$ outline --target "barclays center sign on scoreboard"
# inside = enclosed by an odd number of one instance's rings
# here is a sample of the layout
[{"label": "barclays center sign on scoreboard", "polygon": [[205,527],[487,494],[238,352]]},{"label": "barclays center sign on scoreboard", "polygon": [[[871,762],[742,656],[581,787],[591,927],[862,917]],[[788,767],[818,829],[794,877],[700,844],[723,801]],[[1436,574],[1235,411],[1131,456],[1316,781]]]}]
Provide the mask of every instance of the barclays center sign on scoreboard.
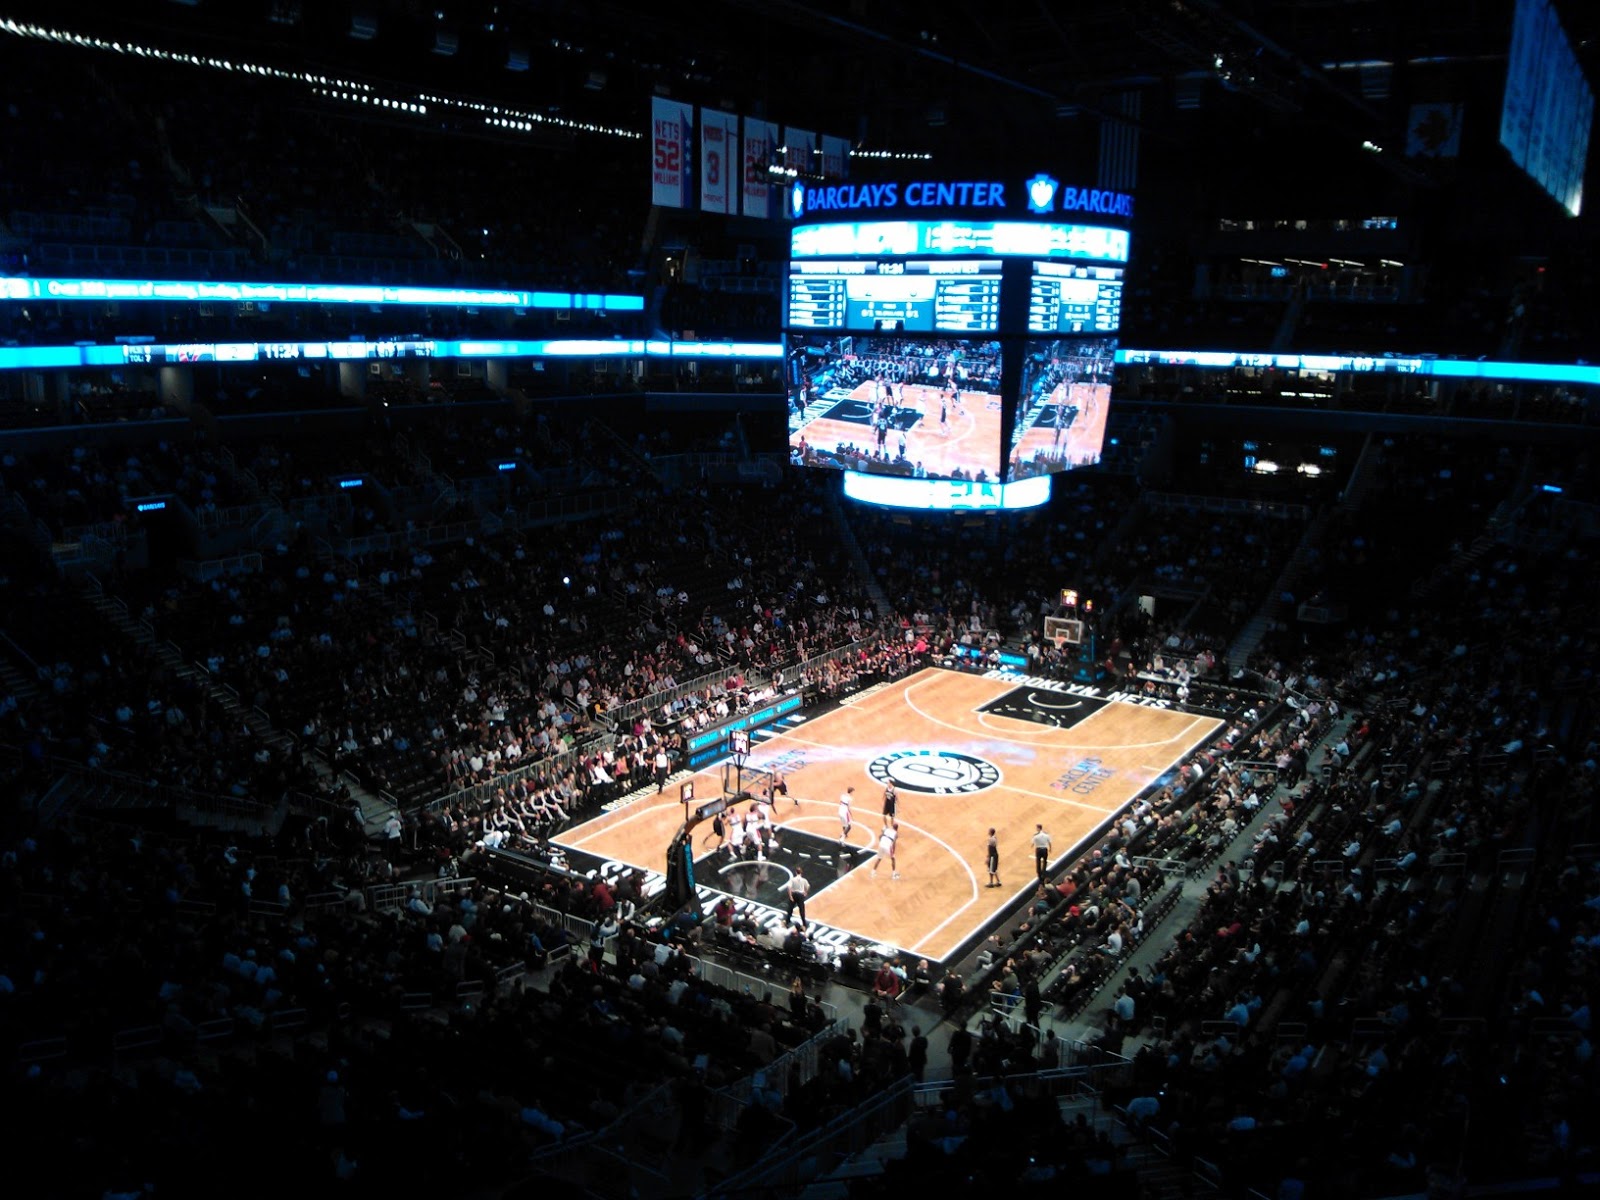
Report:
[{"label": "barclays center sign on scoreboard", "polygon": [[1131,221],[1134,214],[1134,197],[1127,193],[1067,184],[1044,172],[1024,179],[1004,180],[949,180],[872,183],[813,183],[797,180],[790,189],[790,217],[798,219],[832,213],[874,213],[898,210],[961,209],[1043,216],[1062,212],[1098,215]]}]

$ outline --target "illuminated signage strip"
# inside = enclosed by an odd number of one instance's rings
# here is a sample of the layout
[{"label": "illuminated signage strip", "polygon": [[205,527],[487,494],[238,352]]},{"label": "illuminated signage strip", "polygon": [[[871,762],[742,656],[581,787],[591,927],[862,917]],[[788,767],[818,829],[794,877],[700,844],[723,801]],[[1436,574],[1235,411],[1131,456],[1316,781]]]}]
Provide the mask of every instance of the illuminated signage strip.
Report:
[{"label": "illuminated signage strip", "polygon": [[1600,385],[1600,365],[1463,360],[1412,357],[1288,354],[1214,351],[1118,349],[1114,360],[1120,365],[1157,365],[1190,366],[1208,369],[1259,369],[1302,370],[1336,373],[1403,374],[1452,379],[1511,380]]},{"label": "illuminated signage strip", "polygon": [[969,511],[1030,508],[1047,503],[1051,493],[1051,475],[1041,475],[1007,484],[884,476],[846,470],[843,481],[844,494],[854,500],[880,506],[934,510],[952,510]]},{"label": "illuminated signage strip", "polygon": [[644,310],[643,296],[622,294],[300,283],[233,282],[9,277],[0,277],[0,300],[233,302],[342,304],[544,309],[627,312]]},{"label": "illuminated signage strip", "polygon": [[1102,226],[1028,221],[991,221],[939,220],[846,222],[797,226],[791,232],[791,257],[795,259],[863,256],[965,255],[1022,256],[1125,262],[1129,255],[1130,235],[1127,230]]},{"label": "illuminated signage strip", "polygon": [[722,359],[731,360],[780,359],[784,354],[780,343],[674,341],[635,339],[607,340],[568,339],[560,340],[311,342],[287,343],[211,343],[0,347],[0,370],[32,370],[263,361],[361,361],[412,358],[619,358]]},{"label": "illuminated signage strip", "polygon": [[826,213],[884,212],[897,209],[985,209],[1045,215],[1057,212],[1096,214],[1130,221],[1134,214],[1134,197],[1130,194],[1090,187],[1066,185],[1045,172],[1024,180],[927,180],[861,183],[835,182],[819,184],[797,179],[789,188],[789,213],[795,219]]}]

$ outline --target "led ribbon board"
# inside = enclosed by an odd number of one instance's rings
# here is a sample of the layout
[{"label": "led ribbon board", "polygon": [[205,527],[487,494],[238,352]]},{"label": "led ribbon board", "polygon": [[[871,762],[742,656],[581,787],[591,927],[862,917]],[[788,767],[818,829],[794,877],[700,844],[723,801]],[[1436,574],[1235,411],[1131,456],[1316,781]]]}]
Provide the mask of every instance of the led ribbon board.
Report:
[{"label": "led ribbon board", "polygon": [[783,352],[779,343],[713,342],[630,339],[604,340],[567,339],[561,340],[449,341],[386,341],[354,342],[133,344],[0,347],[0,370],[36,370],[232,362],[377,360],[411,358],[645,358],[755,360],[782,358]]},{"label": "led ribbon board", "polygon": [[791,230],[791,258],[824,258],[917,256],[922,255],[1030,256],[1038,258],[1067,258],[1124,263],[1129,255],[1130,231],[1104,226],[1033,221],[899,220],[800,225]]},{"label": "led ribbon board", "polygon": [[644,297],[624,294],[303,283],[228,282],[156,280],[0,277],[0,300],[225,302],[341,304],[643,312]]}]

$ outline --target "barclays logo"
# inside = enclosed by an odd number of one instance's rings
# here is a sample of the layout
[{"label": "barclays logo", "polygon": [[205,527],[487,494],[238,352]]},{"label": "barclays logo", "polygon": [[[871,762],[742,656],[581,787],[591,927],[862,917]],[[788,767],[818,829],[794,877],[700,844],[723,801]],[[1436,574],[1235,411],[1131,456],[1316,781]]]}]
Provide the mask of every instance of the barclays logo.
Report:
[{"label": "barclays logo", "polygon": [[1026,181],[1026,193],[1030,212],[1036,213],[1049,213],[1054,211],[1055,199],[1060,182],[1047,174],[1040,173]]},{"label": "barclays logo", "polygon": [[804,214],[806,205],[806,190],[804,184],[798,181],[791,187],[791,208],[794,216],[799,217]]}]

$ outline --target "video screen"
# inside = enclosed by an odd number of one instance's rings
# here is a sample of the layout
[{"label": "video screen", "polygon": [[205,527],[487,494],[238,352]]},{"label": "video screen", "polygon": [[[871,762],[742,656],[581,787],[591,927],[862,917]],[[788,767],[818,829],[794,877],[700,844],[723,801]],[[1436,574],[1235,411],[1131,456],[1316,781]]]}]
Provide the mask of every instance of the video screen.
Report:
[{"label": "video screen", "polygon": [[1123,268],[1050,262],[1033,262],[1032,269],[1028,331],[1040,334],[1115,333],[1119,329]]},{"label": "video screen", "polygon": [[[1551,0],[1517,0],[1500,124],[1500,140],[1514,161],[1573,216],[1580,214],[1595,100],[1582,67]],[[1460,108],[1438,105],[1430,120],[1416,123],[1408,135],[1408,154],[1414,141],[1422,153],[1443,154],[1451,138],[1460,143]]]},{"label": "video screen", "polygon": [[987,482],[999,480],[1001,445],[1001,349],[999,341],[961,338],[909,339],[875,336],[790,335],[787,370],[791,464],[874,474]]},{"label": "video screen", "polygon": [[853,330],[867,332],[947,332],[961,334],[994,333],[998,327],[1002,262],[994,260],[791,261],[788,298],[788,325],[793,328]]},{"label": "video screen", "polygon": [[1095,464],[1101,458],[1110,400],[1116,339],[1061,338],[1048,340],[1030,340],[1026,343],[1019,388],[1016,420],[1012,431],[1009,479],[1013,481]]}]

